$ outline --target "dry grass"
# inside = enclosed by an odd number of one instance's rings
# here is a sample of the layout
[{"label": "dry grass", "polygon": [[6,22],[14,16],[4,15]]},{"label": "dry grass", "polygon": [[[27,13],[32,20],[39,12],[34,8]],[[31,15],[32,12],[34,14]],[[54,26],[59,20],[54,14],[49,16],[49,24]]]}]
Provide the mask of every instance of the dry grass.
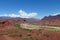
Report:
[{"label": "dry grass", "polygon": [[38,29],[46,29],[56,31],[60,31],[60,27],[50,26],[46,26],[36,25],[28,24],[24,23],[26,24],[20,24],[21,26],[20,27],[24,29],[31,29],[29,30]]}]

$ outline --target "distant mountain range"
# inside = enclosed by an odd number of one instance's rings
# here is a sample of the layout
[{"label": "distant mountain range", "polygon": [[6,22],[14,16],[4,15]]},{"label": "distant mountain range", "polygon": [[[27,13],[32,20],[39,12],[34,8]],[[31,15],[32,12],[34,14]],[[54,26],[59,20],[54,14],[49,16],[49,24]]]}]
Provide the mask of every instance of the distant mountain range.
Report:
[{"label": "distant mountain range", "polygon": [[16,18],[8,17],[0,17],[0,25],[7,26],[12,25],[18,23],[25,23],[36,24],[39,20],[40,22],[40,19],[32,18],[26,18],[14,17]]},{"label": "distant mountain range", "polygon": [[22,18],[18,17],[14,18],[10,17],[0,17],[0,24],[2,24],[9,25],[7,24],[11,25],[17,23],[27,23],[34,24],[45,25],[58,26],[60,26],[60,14],[58,15],[53,16],[49,15],[51,16],[46,16],[40,20],[41,19],[31,18]]}]

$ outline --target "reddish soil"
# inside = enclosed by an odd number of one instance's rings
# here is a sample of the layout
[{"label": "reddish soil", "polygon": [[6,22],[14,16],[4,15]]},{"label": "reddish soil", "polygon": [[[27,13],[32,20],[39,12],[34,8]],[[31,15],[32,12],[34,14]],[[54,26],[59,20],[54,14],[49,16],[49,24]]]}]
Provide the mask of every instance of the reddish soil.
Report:
[{"label": "reddish soil", "polygon": [[[0,33],[4,33],[2,34],[0,34],[0,40],[22,40],[22,38],[29,38],[31,40],[60,40],[60,32],[57,32],[49,30],[42,29],[36,30],[37,29],[31,30],[26,29],[28,30],[25,29],[10,29],[12,30],[8,29],[11,31],[3,30],[1,31],[0,29]],[[8,34],[21,34],[23,36],[8,36]]]},{"label": "reddish soil", "polygon": [[[52,31],[52,30],[47,30],[47,29],[39,29],[39,30],[34,29],[34,30],[28,30],[28,29],[15,29],[15,28],[13,28],[13,26],[15,23],[25,23],[25,21],[17,20],[16,19],[0,20],[0,40],[22,40],[23,38],[29,38],[30,40],[60,40],[60,32]],[[42,19],[39,24],[42,24],[45,25],[46,24],[46,25],[49,25],[50,24],[51,25],[52,24],[52,25],[55,25],[55,24],[59,26],[60,25],[60,21],[59,21],[60,19],[56,19],[57,20],[53,19],[54,17],[52,17],[52,18],[48,19],[49,17],[46,18],[46,19]],[[17,35],[9,36],[9,34],[20,34],[20,36],[16,36]],[[60,17],[60,16],[59,16]],[[58,18],[58,17],[57,18]],[[51,19],[52,19],[52,20]],[[53,22],[52,21],[53,21]],[[52,23],[51,22],[52,22]]]}]

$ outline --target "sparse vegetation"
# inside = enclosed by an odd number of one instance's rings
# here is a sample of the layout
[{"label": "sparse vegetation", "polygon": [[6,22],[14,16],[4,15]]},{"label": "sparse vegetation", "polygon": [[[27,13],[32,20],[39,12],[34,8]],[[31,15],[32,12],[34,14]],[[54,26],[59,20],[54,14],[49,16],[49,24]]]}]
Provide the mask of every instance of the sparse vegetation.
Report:
[{"label": "sparse vegetation", "polygon": [[22,40],[31,40],[28,38],[22,38]]},{"label": "sparse vegetation", "polygon": [[30,32],[29,34],[28,32],[27,36],[31,36]]},{"label": "sparse vegetation", "polygon": [[[10,29],[7,29],[3,31],[4,30],[0,30],[0,35],[4,35],[8,35],[8,37],[19,37],[20,39],[21,40],[43,40],[41,39],[40,38],[40,37],[42,33],[42,32],[44,32],[48,29],[50,29],[47,31],[52,30],[58,31],[57,30],[57,29],[60,30],[58,28],[60,27],[56,27],[56,29],[53,25],[52,27],[50,26],[44,26],[36,25],[26,24],[22,26],[23,25],[16,23],[18,24],[14,24],[14,28]],[[41,37],[45,36],[43,37],[50,38],[49,36],[52,34],[44,33],[43,33],[43,36]],[[34,36],[35,34],[36,36],[37,37]],[[19,29],[20,28],[21,28],[23,29]],[[31,28],[33,29],[28,29]],[[26,27],[24,28],[22,27]],[[18,28],[17,30],[16,28],[17,28]],[[34,31],[34,29],[35,29],[35,30]],[[52,31],[52,32],[53,32],[54,31]],[[33,34],[33,32],[34,32],[34,33]],[[3,33],[4,34],[2,34],[2,33]],[[24,34],[24,35],[23,36],[23,34]],[[54,33],[54,35],[55,35],[55,34]],[[43,30],[43,31],[42,31],[42,30]]]},{"label": "sparse vegetation", "polygon": [[48,34],[44,34],[45,37],[49,37],[49,35]]},{"label": "sparse vegetation", "polygon": [[38,40],[36,37],[35,40]]},{"label": "sparse vegetation", "polygon": [[8,36],[15,37],[22,37],[22,34],[8,34]]},{"label": "sparse vegetation", "polygon": [[21,25],[17,23],[18,24],[14,24],[14,27],[19,28],[21,28]]}]

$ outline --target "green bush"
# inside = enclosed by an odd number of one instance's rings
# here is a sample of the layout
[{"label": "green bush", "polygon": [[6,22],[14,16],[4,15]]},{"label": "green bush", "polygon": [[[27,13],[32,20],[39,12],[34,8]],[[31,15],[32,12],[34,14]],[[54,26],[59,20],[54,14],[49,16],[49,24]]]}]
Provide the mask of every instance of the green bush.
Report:
[{"label": "green bush", "polygon": [[8,34],[8,36],[15,37],[15,36],[20,37],[22,37],[22,34]]},{"label": "green bush", "polygon": [[13,25],[17,28],[21,28],[21,26],[22,25],[18,24]]},{"label": "green bush", "polygon": [[22,40],[31,40],[28,38],[22,38]]}]

